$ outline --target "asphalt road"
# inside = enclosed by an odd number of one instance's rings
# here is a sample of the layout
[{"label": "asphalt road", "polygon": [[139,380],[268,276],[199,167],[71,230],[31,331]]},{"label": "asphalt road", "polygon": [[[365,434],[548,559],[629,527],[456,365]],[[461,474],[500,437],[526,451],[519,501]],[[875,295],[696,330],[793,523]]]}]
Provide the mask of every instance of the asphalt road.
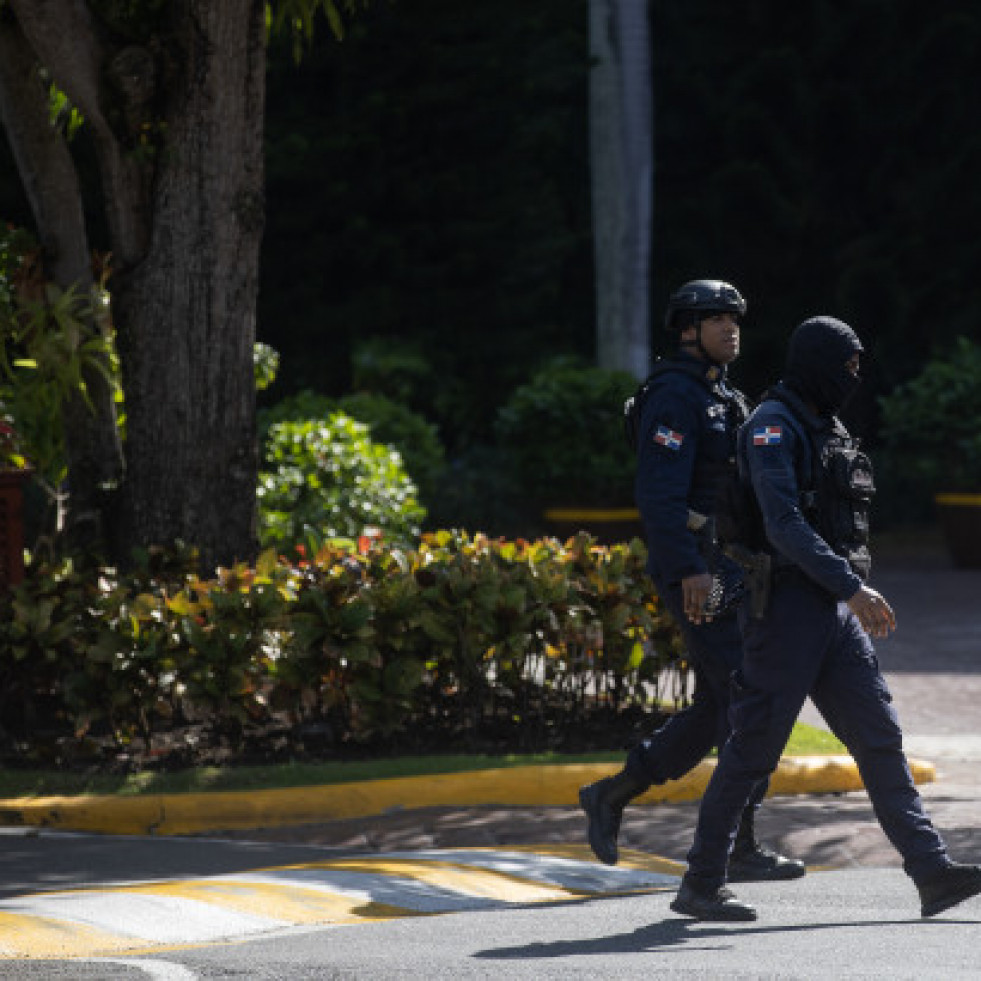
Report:
[{"label": "asphalt road", "polygon": [[756,923],[731,925],[698,923],[675,916],[668,907],[672,891],[394,920],[355,927],[295,929],[248,942],[192,948],[175,947],[147,956],[127,955],[71,961],[6,962],[2,976],[9,979],[68,978],[149,978],[178,981],[195,978],[310,979],[491,978],[660,978],[945,979],[978,978],[981,916],[977,905],[927,922],[919,919],[911,886],[897,870],[856,870],[814,874],[795,883],[743,886],[740,894],[759,905],[762,917]]}]

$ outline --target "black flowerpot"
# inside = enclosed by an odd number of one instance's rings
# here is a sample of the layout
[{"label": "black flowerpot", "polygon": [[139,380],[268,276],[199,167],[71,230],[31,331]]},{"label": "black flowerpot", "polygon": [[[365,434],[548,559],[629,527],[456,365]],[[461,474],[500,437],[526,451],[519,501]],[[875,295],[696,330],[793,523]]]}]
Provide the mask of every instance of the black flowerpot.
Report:
[{"label": "black flowerpot", "polygon": [[943,493],[935,496],[947,545],[954,565],[960,568],[981,568],[981,494]]}]

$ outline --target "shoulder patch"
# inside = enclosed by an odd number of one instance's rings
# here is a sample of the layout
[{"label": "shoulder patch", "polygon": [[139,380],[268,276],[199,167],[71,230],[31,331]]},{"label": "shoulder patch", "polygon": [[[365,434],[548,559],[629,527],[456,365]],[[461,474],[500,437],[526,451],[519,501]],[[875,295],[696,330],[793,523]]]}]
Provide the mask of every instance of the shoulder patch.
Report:
[{"label": "shoulder patch", "polygon": [[782,440],[782,426],[776,425],[767,425],[769,426],[754,427],[752,434],[753,446],[768,446],[780,444]]},{"label": "shoulder patch", "polygon": [[673,430],[663,425],[658,425],[654,435],[654,441],[659,444],[669,449],[676,451],[680,450],[685,437],[682,433]]}]

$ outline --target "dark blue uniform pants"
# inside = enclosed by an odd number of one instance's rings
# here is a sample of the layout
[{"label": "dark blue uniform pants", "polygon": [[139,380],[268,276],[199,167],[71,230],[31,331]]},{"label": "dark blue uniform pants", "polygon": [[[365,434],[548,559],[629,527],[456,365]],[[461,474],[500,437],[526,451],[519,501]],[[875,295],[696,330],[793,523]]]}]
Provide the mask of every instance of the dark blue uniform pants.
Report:
[{"label": "dark blue uniform pants", "polygon": [[809,694],[833,733],[844,743],[855,760],[881,828],[903,858],[905,871],[917,880],[947,864],[946,847],[924,811],[903,751],[900,727],[870,640],[849,608],[801,576],[775,583],[767,616],[758,621],[741,614],[744,637],[742,669],[733,678],[732,735],[720,754],[720,762],[703,797],[693,846],[688,857],[688,876],[710,890],[724,884],[727,864],[740,813],[760,780],[773,772],[805,700]]},{"label": "dark blue uniform pants", "polygon": [[[659,597],[680,626],[695,677],[695,686],[691,704],[671,717],[662,727],[630,751],[625,767],[635,778],[650,784],[660,784],[686,775],[715,747],[722,747],[730,734],[729,711],[732,674],[742,662],[742,641],[736,616],[730,614],[699,625],[692,624],[684,614],[680,584],[655,583]],[[757,808],[765,793],[768,782],[765,778],[750,796],[749,805]]]}]

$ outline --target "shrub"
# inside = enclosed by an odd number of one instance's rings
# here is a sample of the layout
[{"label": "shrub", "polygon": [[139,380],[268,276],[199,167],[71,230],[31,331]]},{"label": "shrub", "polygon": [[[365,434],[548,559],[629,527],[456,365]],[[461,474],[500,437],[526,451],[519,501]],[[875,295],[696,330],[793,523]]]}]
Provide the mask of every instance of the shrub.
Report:
[{"label": "shrub", "polygon": [[265,445],[271,426],[276,423],[318,419],[325,419],[338,408],[336,400],[308,389],[304,389],[283,399],[269,407],[262,408],[257,412],[258,431],[261,444]]},{"label": "shrub", "polygon": [[63,741],[106,730],[123,746],[139,735],[147,745],[176,718],[205,720],[207,728],[238,744],[273,724],[299,745],[313,728],[328,734],[326,746],[392,739],[402,749],[463,740],[477,746],[490,736],[511,749],[554,748],[557,734],[578,733],[595,712],[647,707],[657,695],[660,672],[678,660],[677,630],[659,608],[643,569],[643,544],[600,547],[585,533],[570,540],[512,541],[441,531],[423,536],[418,549],[404,551],[375,543],[363,554],[334,542],[292,565],[267,549],[253,568],[238,565],[204,581],[193,572],[187,555],[152,553],[138,570],[124,574],[106,568],[32,567],[26,580],[0,598],[0,719],[20,740],[39,744],[52,732],[22,709],[41,705]]},{"label": "shrub", "polygon": [[628,373],[575,364],[564,360],[552,362],[514,392],[500,409],[495,424],[496,435],[523,492],[538,505],[549,504],[604,505],[632,503],[635,462],[623,436],[622,402],[637,389],[637,381]]},{"label": "shrub", "polygon": [[409,475],[419,488],[421,500],[428,506],[437,492],[446,468],[445,453],[435,426],[417,413],[386,396],[359,392],[336,399],[308,390],[302,390],[259,412],[260,437],[264,440],[271,425],[278,422],[312,419],[325,419],[333,412],[339,411],[368,426],[372,441],[386,445],[399,452]]},{"label": "shrub", "polygon": [[325,419],[274,423],[267,434],[265,457],[266,468],[259,476],[260,537],[263,544],[283,548],[312,539],[316,541],[339,537],[358,538],[368,526],[380,528],[387,539],[406,540],[414,538],[426,513],[416,500],[416,486],[405,472],[400,455],[389,447],[370,441],[368,427],[337,411]]},{"label": "shrub", "polygon": [[340,410],[369,427],[372,440],[386,444],[400,453],[406,469],[419,488],[422,499],[427,503],[432,500],[445,473],[446,465],[445,453],[435,425],[405,406],[385,396],[364,392],[355,392],[339,399],[337,405]]},{"label": "shrub", "polygon": [[925,366],[920,374],[880,399],[882,414],[882,434],[892,467],[912,485],[931,491],[977,492],[981,487],[981,346],[960,336],[948,354],[935,356]]}]

